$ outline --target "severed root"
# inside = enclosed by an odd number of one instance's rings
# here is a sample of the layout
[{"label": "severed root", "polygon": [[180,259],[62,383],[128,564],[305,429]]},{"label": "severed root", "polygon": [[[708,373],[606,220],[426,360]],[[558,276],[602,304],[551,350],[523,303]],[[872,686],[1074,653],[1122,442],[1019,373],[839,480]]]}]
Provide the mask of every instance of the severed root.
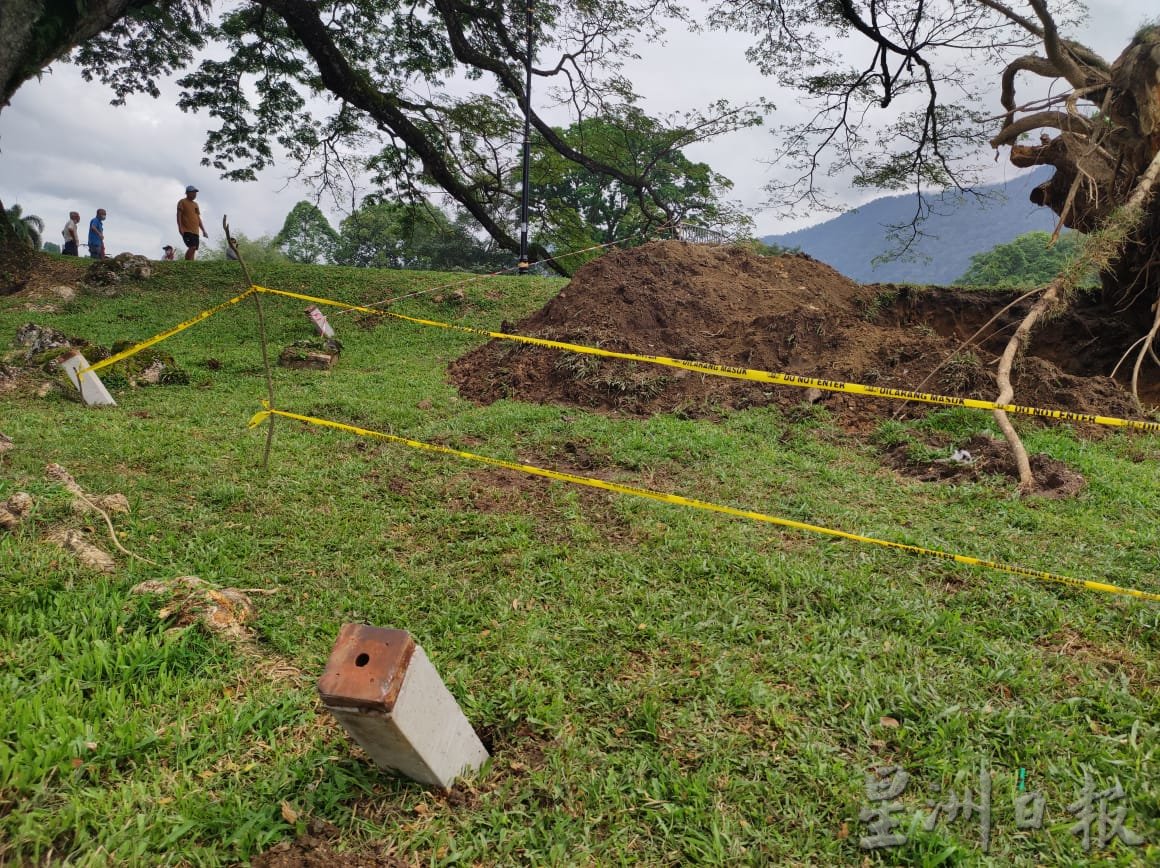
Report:
[{"label": "severed root", "polygon": [[88,542],[84,537],[83,532],[72,529],[62,528],[57,528],[47,532],[46,540],[75,555],[80,562],[91,569],[107,574],[115,572],[115,562],[109,554]]},{"label": "severed root", "polygon": [[245,592],[235,588],[216,588],[196,576],[182,576],[167,580],[148,580],[133,587],[131,593],[165,595],[169,601],[156,613],[161,620],[174,620],[176,627],[184,627],[198,622],[212,632],[234,641],[249,642],[253,637],[249,624],[258,613]]},{"label": "severed root", "polygon": [[67,470],[57,463],[51,463],[45,467],[46,475],[61,485],[74,495],[74,499],[71,505],[74,512],[81,514],[94,510],[112,513],[129,513],[128,499],[121,493],[109,495],[88,495]]},{"label": "severed root", "polygon": [[25,492],[17,492],[9,497],[7,501],[0,505],[0,530],[13,531],[31,511],[34,504],[32,497]]},{"label": "severed root", "polygon": [[108,512],[129,513],[128,501],[123,494],[100,496],[89,496],[61,464],[51,463],[45,467],[47,476],[59,483],[74,495],[72,506],[74,512],[81,513],[96,511],[104,520],[114,546],[123,553],[137,560],[150,565],[160,567],[160,565],[129,550],[121,544]]},{"label": "severed root", "polygon": [[[1011,381],[1011,372],[1015,358],[1024,347],[1036,322],[1061,300],[1063,282],[1058,279],[1051,283],[1031,308],[1009,340],[1000,359],[997,374],[1000,391],[995,403],[1005,405],[1011,403],[1014,393]],[[993,414],[1013,453],[1019,475],[1020,491],[1025,494],[1033,490],[1035,483],[1026,449],[1004,410],[995,409]]]}]

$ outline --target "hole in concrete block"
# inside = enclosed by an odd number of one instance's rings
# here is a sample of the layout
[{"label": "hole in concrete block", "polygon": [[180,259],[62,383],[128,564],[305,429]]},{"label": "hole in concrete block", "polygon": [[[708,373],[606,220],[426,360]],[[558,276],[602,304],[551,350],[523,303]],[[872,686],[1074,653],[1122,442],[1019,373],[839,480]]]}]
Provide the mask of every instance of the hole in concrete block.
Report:
[{"label": "hole in concrete block", "polygon": [[355,665],[359,667],[365,667],[369,662],[370,658],[368,654],[364,652],[357,655],[355,661]]}]

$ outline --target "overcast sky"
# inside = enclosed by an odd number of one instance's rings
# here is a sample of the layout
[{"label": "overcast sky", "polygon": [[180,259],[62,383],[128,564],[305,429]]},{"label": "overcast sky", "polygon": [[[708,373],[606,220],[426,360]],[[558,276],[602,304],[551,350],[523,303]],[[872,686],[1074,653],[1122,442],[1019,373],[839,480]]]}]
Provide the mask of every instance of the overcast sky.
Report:
[{"label": "overcast sky", "polygon": [[[46,220],[45,240],[57,242],[69,210],[79,210],[84,225],[99,206],[107,209],[106,236],[109,255],[128,250],[157,258],[164,243],[182,247],[176,231],[175,208],[189,182],[200,188],[199,201],[212,244],[219,240],[222,215],[227,213],[232,229],[253,238],[278,232],[287,213],[299,199],[312,198],[312,191],[288,179],[294,167],[284,162],[251,184],[226,183],[200,164],[208,117],[183,113],[175,107],[176,88],[164,87],[162,98],[132,97],[124,107],[109,106],[110,92],[98,83],[84,83],[75,67],[58,63],[38,81],[27,82],[0,115],[0,198],[8,207],[14,203]],[[683,33],[672,29],[668,46],[643,46],[641,60],[632,64],[629,73],[649,112],[656,114],[705,105],[724,96],[736,102],[765,97],[780,107],[772,121],[783,124],[801,110],[794,95],[781,93],[744,60],[745,39],[736,35]],[[690,159],[706,162],[735,183],[734,196],[754,213],[757,235],[778,234],[835,216],[828,213],[786,222],[761,206],[766,197],[761,188],[773,177],[767,163],[775,147],[767,127],[738,132],[685,150]],[[1136,0],[1100,0],[1091,4],[1091,22],[1074,36],[1112,61],[1146,17]],[[1013,176],[1017,171],[1002,158],[995,167],[995,181]],[[852,207],[879,194],[853,190],[845,199]],[[336,226],[342,214],[321,202]]]}]

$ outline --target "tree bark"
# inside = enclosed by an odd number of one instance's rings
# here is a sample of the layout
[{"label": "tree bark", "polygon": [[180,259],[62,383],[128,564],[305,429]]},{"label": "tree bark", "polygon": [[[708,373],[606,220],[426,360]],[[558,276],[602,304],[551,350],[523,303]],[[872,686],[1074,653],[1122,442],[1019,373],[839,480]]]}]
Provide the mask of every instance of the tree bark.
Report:
[{"label": "tree bark", "polygon": [[0,4],[0,111],[9,104],[11,97],[25,81],[42,74],[45,68],[85,41],[101,33],[133,9],[153,5],[151,0],[3,0]]}]

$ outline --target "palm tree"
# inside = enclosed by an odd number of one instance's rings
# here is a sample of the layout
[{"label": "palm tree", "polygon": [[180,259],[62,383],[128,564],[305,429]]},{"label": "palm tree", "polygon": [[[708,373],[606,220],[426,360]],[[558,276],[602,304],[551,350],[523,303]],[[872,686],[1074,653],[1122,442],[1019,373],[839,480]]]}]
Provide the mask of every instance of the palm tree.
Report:
[{"label": "palm tree", "polygon": [[35,250],[39,250],[41,246],[42,236],[45,224],[42,218],[34,214],[23,215],[21,205],[13,204],[10,208],[4,211],[5,218],[17,238],[30,246]]}]

